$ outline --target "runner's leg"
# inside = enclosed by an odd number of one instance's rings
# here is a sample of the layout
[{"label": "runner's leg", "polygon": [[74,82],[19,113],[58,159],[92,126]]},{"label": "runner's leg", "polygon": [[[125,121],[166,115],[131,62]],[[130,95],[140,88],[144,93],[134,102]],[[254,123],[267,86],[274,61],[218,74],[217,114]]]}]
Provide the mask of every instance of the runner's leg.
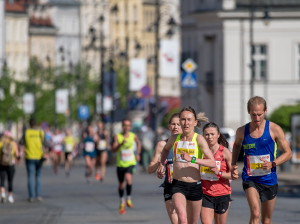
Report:
[{"label": "runner's leg", "polygon": [[249,224],[259,224],[260,220],[260,209],[259,202],[260,204],[260,199],[258,191],[254,188],[253,187],[249,187],[249,188],[245,190],[247,199],[249,205],[250,211],[250,219]]},{"label": "runner's leg", "polygon": [[188,211],[187,215],[188,221],[189,224],[198,224],[200,218],[200,214],[202,205],[202,200],[197,201],[193,201],[187,200],[187,205]]},{"label": "runner's leg", "polygon": [[178,215],[178,220],[180,224],[186,224],[188,223],[187,218],[186,200],[185,196],[181,193],[175,193],[172,197],[172,198],[174,205],[176,211]]},{"label": "runner's leg", "polygon": [[262,203],[262,224],[271,224],[272,222],[272,216],[274,209],[276,200],[276,196],[274,199],[263,202]]},{"label": "runner's leg", "polygon": [[213,223],[214,215],[214,209],[206,207],[202,207],[201,210],[200,217],[201,215],[201,220],[202,224],[211,224]]},{"label": "runner's leg", "polygon": [[165,206],[169,217],[172,224],[177,224],[178,222],[178,216],[174,207],[172,200],[167,200],[169,201],[165,201]]}]

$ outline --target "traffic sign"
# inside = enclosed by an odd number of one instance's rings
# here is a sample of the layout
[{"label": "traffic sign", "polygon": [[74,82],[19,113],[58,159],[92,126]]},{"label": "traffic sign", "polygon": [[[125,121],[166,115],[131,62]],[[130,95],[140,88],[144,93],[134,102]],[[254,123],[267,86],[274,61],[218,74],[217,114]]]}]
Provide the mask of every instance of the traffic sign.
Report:
[{"label": "traffic sign", "polygon": [[79,119],[83,120],[87,120],[89,117],[90,116],[89,111],[89,107],[87,105],[83,105],[79,107],[78,110],[78,115]]},{"label": "traffic sign", "polygon": [[196,88],[197,86],[197,75],[194,73],[192,73],[182,72],[182,76],[181,83],[182,88]]},{"label": "traffic sign", "polygon": [[197,65],[194,61],[193,59],[189,58],[187,59],[182,63],[182,67],[184,70],[185,71],[188,73],[192,73],[193,72],[197,69]]}]

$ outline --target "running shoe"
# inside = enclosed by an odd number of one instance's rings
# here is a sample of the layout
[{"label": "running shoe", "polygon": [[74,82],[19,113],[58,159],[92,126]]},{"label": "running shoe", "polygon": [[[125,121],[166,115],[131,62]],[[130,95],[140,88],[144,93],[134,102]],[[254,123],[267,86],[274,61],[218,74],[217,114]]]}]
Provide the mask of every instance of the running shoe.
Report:
[{"label": "running shoe", "polygon": [[39,196],[37,197],[37,201],[41,202],[42,200],[43,202],[43,198]]},{"label": "running shoe", "polygon": [[28,201],[29,203],[33,203],[34,201],[34,199],[33,198],[29,198]]},{"label": "running shoe", "polygon": [[4,192],[2,192],[1,195],[1,203],[5,203],[6,199],[6,196]]},{"label": "running shoe", "polygon": [[96,173],[95,178],[96,181],[99,181],[101,178],[100,174],[98,173]]},{"label": "running shoe", "polygon": [[120,204],[119,212],[121,215],[125,214],[125,204],[123,203]]},{"label": "running shoe", "polygon": [[8,200],[9,203],[14,203],[14,199],[12,195],[9,195]]},{"label": "running shoe", "polygon": [[135,206],[133,205],[131,200],[127,200],[127,207],[132,208]]}]

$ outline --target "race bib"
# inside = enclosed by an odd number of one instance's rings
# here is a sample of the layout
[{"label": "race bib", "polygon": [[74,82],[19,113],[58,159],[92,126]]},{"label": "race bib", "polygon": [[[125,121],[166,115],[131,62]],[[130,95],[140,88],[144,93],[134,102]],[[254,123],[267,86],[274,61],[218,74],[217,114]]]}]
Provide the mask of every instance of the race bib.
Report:
[{"label": "race bib", "polygon": [[247,155],[247,172],[248,176],[263,176],[271,173],[271,169],[267,170],[263,170],[262,167],[262,163],[264,162],[260,159],[267,160],[265,161],[270,162],[270,155],[268,154],[266,155],[257,155],[255,156]]},{"label": "race bib", "polygon": [[67,152],[71,152],[73,149],[73,145],[69,143],[65,145],[65,151]]},{"label": "race bib", "polygon": [[94,147],[95,147],[93,142],[86,142],[85,145],[85,151],[88,152],[93,152],[94,151]]},{"label": "race bib", "polygon": [[196,146],[195,142],[183,141],[179,141],[177,144],[176,150],[175,161],[180,162],[184,162],[186,163],[187,161],[181,158],[181,153],[183,152],[187,152],[192,158],[193,156],[197,157],[196,154]]},{"label": "race bib", "polygon": [[168,164],[165,166],[167,166],[168,180],[169,183],[172,183],[173,179],[173,164]]},{"label": "race bib", "polygon": [[[217,175],[211,170],[211,168],[203,166],[201,166],[201,179],[205,180],[214,181],[218,181],[219,179]],[[216,166],[220,172],[221,165],[221,161],[217,161],[216,159]]]},{"label": "race bib", "polygon": [[134,157],[133,150],[129,149],[124,149],[120,151],[121,155],[121,160],[126,162],[133,161],[134,159]]},{"label": "race bib", "polygon": [[107,147],[106,140],[105,140],[101,139],[103,140],[99,140],[97,149],[100,150],[105,150]]}]

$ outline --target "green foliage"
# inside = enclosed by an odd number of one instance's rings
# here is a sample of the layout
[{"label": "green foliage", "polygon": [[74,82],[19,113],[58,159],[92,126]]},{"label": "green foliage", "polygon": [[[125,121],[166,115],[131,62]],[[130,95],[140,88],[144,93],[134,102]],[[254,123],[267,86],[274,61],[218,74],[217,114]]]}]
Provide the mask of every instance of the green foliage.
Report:
[{"label": "green foliage", "polygon": [[165,115],[162,121],[162,127],[166,127],[166,128],[168,127],[168,123],[171,117],[174,113],[177,113],[181,110],[178,108],[174,108],[167,113]]},{"label": "green foliage", "polygon": [[286,132],[290,131],[290,117],[291,115],[296,113],[300,113],[300,104],[296,104],[298,105],[286,105],[282,106],[277,109],[273,111],[269,118],[269,120],[277,124],[282,128],[284,132]]},{"label": "green foliage", "polygon": [[0,122],[6,123],[7,122],[12,121],[16,121],[21,117],[23,116],[23,111],[19,108],[20,100],[20,93],[18,90],[18,84],[13,78],[13,77],[8,75],[10,70],[6,69],[3,71],[3,75],[4,74],[1,79],[0,88],[3,92],[3,98],[0,99]]},{"label": "green foliage", "polygon": [[117,72],[117,91],[120,95],[120,99],[121,105],[122,108],[126,108],[127,106],[128,91],[129,81],[129,70],[128,66],[124,66],[126,67],[120,65],[116,70]]},{"label": "green foliage", "polygon": [[[24,81],[17,81],[13,79],[13,74],[7,71],[1,79],[1,86],[4,90],[5,94],[5,99],[0,101],[0,121],[4,122],[12,121],[16,121],[23,117],[27,123],[30,116],[34,116],[38,123],[45,121],[51,125],[56,125],[61,127],[66,125],[67,121],[78,120],[77,113],[78,106],[83,105],[89,105],[92,120],[95,115],[95,103],[96,93],[99,92],[98,83],[89,78],[89,67],[84,64],[77,65],[73,68],[69,68],[69,71],[63,67],[57,68],[45,67],[35,58],[31,58],[28,71],[28,79]],[[64,114],[55,114],[55,91],[62,88],[65,89],[73,89],[72,93],[69,97],[69,104],[72,108]],[[35,111],[33,115],[25,115],[22,109],[23,95],[28,92],[33,93],[35,97]],[[15,92],[10,91],[11,86],[15,86]]]}]

